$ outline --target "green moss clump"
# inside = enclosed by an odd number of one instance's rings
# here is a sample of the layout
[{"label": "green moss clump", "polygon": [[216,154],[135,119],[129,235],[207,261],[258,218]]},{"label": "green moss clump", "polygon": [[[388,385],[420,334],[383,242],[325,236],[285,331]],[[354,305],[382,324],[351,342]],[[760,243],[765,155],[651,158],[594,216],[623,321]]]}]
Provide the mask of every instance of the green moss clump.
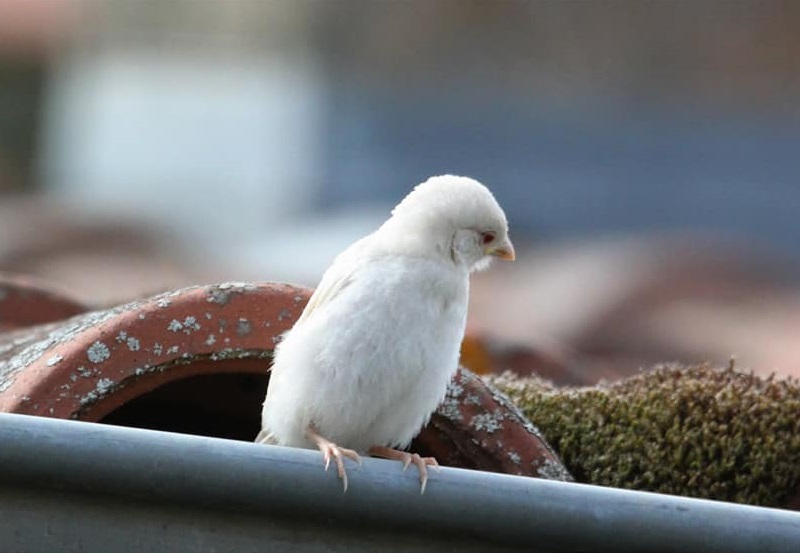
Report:
[{"label": "green moss clump", "polygon": [[800,383],[791,379],[762,378],[733,369],[715,369],[705,365],[688,367],[666,365],[611,385],[577,389],[556,388],[536,378],[518,378],[508,374],[491,378],[490,382],[512,398],[555,448],[578,481],[601,485],[767,506],[780,506],[800,483]]}]

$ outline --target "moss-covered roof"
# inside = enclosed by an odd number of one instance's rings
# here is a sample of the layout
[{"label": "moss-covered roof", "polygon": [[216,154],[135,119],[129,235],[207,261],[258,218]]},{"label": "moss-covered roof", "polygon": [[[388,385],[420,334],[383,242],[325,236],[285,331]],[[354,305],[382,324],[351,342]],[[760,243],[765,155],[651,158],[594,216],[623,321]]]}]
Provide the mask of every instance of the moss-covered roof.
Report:
[{"label": "moss-covered roof", "polygon": [[800,482],[800,383],[790,379],[763,378],[736,370],[733,365],[723,370],[704,365],[694,366],[663,365],[643,374],[609,385],[586,388],[557,388],[537,378],[517,378],[508,374],[489,379],[517,403],[557,451],[578,482],[768,506],[780,506]]}]

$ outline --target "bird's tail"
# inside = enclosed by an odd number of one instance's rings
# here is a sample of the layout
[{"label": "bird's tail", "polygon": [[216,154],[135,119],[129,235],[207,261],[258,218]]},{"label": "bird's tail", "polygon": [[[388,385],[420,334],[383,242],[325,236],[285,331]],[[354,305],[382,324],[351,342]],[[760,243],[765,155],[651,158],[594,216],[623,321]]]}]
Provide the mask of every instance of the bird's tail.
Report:
[{"label": "bird's tail", "polygon": [[262,429],[255,438],[254,442],[256,443],[273,445],[277,445],[277,441],[274,437],[273,434],[265,429]]}]

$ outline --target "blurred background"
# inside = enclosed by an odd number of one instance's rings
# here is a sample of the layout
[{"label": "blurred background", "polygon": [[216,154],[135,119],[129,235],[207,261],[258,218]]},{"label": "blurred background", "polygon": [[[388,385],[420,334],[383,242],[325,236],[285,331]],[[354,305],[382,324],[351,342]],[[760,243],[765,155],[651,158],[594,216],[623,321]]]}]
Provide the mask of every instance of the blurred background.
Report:
[{"label": "blurred background", "polygon": [[563,383],[586,383],[627,374],[661,360],[736,362],[758,372],[800,375],[800,278],[800,224],[800,3],[769,1],[597,1],[411,0],[388,2],[362,0],[155,1],[0,0],[0,271],[44,278],[91,305],[106,305],[184,285],[227,280],[286,281],[314,286],[336,252],[377,226],[412,186],[437,173],[465,174],[488,184],[506,209],[519,261],[496,266],[474,280],[468,347],[470,363],[476,370],[534,370]]}]

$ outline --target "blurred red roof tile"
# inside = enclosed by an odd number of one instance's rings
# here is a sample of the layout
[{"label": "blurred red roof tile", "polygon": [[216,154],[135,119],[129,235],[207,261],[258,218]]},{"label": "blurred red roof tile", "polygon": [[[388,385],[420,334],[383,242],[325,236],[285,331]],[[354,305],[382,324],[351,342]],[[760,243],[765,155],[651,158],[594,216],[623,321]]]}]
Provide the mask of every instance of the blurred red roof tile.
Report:
[{"label": "blurred red roof tile", "polygon": [[18,276],[0,273],[0,332],[28,326],[37,325],[61,320],[86,311],[88,307],[54,288],[34,278]]}]

